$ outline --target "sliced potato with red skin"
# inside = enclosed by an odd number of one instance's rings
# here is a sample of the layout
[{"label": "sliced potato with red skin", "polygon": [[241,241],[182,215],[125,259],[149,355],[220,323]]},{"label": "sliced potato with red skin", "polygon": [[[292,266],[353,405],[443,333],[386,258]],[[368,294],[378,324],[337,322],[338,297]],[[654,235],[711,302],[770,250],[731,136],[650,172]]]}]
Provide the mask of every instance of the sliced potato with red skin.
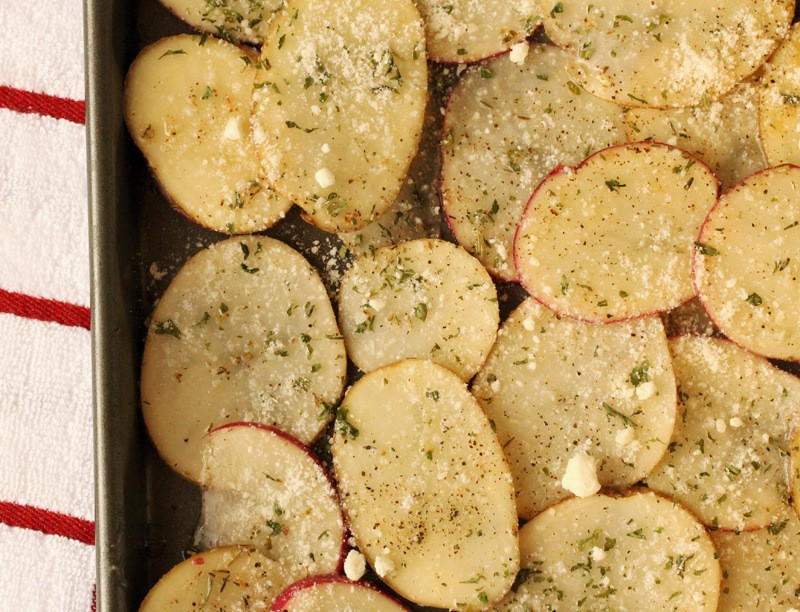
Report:
[{"label": "sliced potato with red skin", "polygon": [[183,214],[206,228],[225,233],[246,233],[264,230],[283,218],[292,203],[271,189],[264,178],[250,132],[250,111],[252,84],[256,72],[251,58],[252,52],[215,38],[192,35],[179,35],[163,39],[145,48],[131,65],[125,82],[125,116],[130,133],[145,157],[167,196]]},{"label": "sliced potato with red skin", "polygon": [[313,441],[331,419],[325,407],[336,402],[342,394],[346,372],[346,355],[327,292],[315,270],[299,253],[278,240],[261,236],[248,236],[221,241],[199,252],[183,266],[162,297],[153,313],[144,349],[141,379],[141,396],[144,421],[157,450],[168,465],[189,480],[201,481],[203,436],[216,427],[230,422],[249,421],[278,427],[306,443]]},{"label": "sliced potato with red skin", "polygon": [[689,108],[671,109],[630,109],[626,114],[629,140],[651,140],[677,146],[695,155],[709,165],[717,174],[723,189],[728,189],[742,179],[767,166],[758,135],[758,83],[752,79],[742,83],[718,100]]},{"label": "sliced potato with red skin", "polygon": [[800,414],[800,380],[723,339],[686,336],[670,340],[679,398],[678,415],[672,440],[664,459],[647,478],[648,486],[672,497],[689,508],[708,526],[729,530],[744,530],[761,528],[775,521],[789,509],[788,454],[790,436]]},{"label": "sliced potato with red skin", "polygon": [[455,63],[473,62],[505,52],[514,45],[523,42],[541,24],[544,0],[507,0],[503,2],[492,0],[455,0],[445,3],[435,0],[419,0],[418,5],[425,21],[429,56],[433,61]]},{"label": "sliced potato with red skin", "polygon": [[637,492],[618,498],[599,495],[584,499],[569,499],[540,514],[520,530],[521,570],[512,593],[495,609],[510,612],[529,610],[633,610],[640,609],[674,611],[716,611],[720,586],[720,566],[712,543],[702,525],[685,509],[671,501],[651,493]]},{"label": "sliced potato with red skin", "polygon": [[553,42],[584,60],[572,73],[576,81],[598,97],[632,107],[672,108],[690,106],[718,98],[754,72],[765,62],[788,31],[794,12],[794,0],[719,0],[712,2],[675,2],[671,0],[599,0],[588,5],[582,0],[564,0],[555,4],[544,20],[545,31]]},{"label": "sliced potato with red skin", "polygon": [[561,486],[568,460],[577,453],[587,453],[595,459],[598,480],[603,486],[622,487],[633,485],[647,475],[663,456],[672,434],[676,405],[675,381],[663,325],[657,316],[609,325],[589,324],[556,316],[529,297],[505,321],[491,354],[473,382],[472,391],[496,429],[514,475],[518,513],[526,520],[572,494]]},{"label": "sliced potato with red skin", "polygon": [[719,202],[709,214],[698,239],[694,263],[694,280],[700,298],[710,317],[725,335],[738,344],[759,355],[791,361],[800,361],[800,200],[797,194],[800,187],[800,167],[787,165],[768,169],[750,177],[722,196]]},{"label": "sliced potato with red skin", "polygon": [[471,378],[482,364],[494,343],[499,323],[499,311],[495,286],[485,269],[463,249],[443,240],[428,239],[402,243],[394,247],[384,247],[358,259],[342,278],[339,295],[339,320],[349,357],[357,367],[366,372],[408,358],[429,359],[450,369],[464,380]]},{"label": "sliced potato with red skin", "polygon": [[347,393],[338,412],[332,452],[341,499],[351,531],[367,561],[394,591],[419,605],[477,611],[499,600],[510,588],[518,569],[517,518],[511,473],[488,420],[461,380],[446,368],[427,361],[407,360],[367,373]]},{"label": "sliced potato with red skin", "polygon": [[236,612],[268,610],[273,601],[296,577],[292,569],[268,558],[250,547],[240,546],[227,546],[194,555],[175,566],[156,583],[140,606],[140,612],[163,612],[169,610],[194,610],[209,609]]},{"label": "sliced potato with red skin", "polygon": [[577,60],[552,45],[532,45],[524,63],[515,64],[507,54],[467,71],[450,95],[443,129],[441,194],[446,218],[457,240],[483,263],[492,274],[504,280],[518,281],[513,259],[514,235],[526,204],[537,185],[559,164],[577,164],[591,153],[626,140],[623,109],[588,95],[569,80],[565,69]]},{"label": "sliced potato with red skin", "polygon": [[800,26],[794,24],[789,34],[766,64],[759,99],[759,120],[761,140],[766,157],[773,166],[787,163],[800,164],[800,77]]},{"label": "sliced potato with red skin", "polygon": [[301,580],[289,586],[275,601],[270,610],[274,612],[317,612],[323,610],[327,612],[356,612],[360,611],[379,612],[407,612],[407,608],[399,604],[393,599],[366,583],[353,582],[339,575],[313,577]]},{"label": "sliced potato with red skin", "polygon": [[795,558],[800,547],[800,521],[794,511],[790,510],[765,529],[740,533],[715,531],[710,534],[718,553],[723,573],[723,578],[719,609],[727,611],[768,612],[800,608],[800,565]]},{"label": "sliced potato with red skin", "polygon": [[258,45],[262,44],[269,31],[269,24],[273,15],[283,4],[283,0],[259,0],[255,2],[249,0],[159,0],[163,5],[178,17],[196,29],[213,34],[225,39]]},{"label": "sliced potato with red skin", "polygon": [[397,196],[419,142],[427,96],[427,73],[424,27],[412,0],[295,0],[277,13],[262,51],[261,69],[256,77],[252,115],[254,141],[271,186],[306,210],[306,220],[329,232],[355,231],[371,222],[389,208]]},{"label": "sliced potato with red skin", "polygon": [[613,322],[672,309],[695,296],[690,273],[694,241],[705,217],[717,200],[718,182],[707,166],[683,150],[659,143],[632,143],[597,152],[575,168],[557,168],[535,191],[524,213],[515,238],[515,263],[523,286],[535,298],[558,313],[590,322]]},{"label": "sliced potato with red skin", "polygon": [[332,482],[318,460],[303,444],[278,430],[254,423],[238,423],[217,428],[205,436],[203,450],[203,502],[200,520],[195,537],[196,545],[203,549],[233,544],[251,545],[268,557],[296,569],[298,574],[321,575],[341,570],[346,542],[345,525]]}]

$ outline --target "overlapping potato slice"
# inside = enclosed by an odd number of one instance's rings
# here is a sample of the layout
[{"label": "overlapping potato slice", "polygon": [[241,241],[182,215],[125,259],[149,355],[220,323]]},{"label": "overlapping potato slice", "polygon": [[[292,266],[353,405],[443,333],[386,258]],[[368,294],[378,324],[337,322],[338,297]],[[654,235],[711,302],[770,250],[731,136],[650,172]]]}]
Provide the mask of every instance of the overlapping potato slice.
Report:
[{"label": "overlapping potato slice", "polygon": [[275,189],[305,209],[309,221],[330,232],[357,230],[381,215],[395,201],[420,138],[427,93],[427,74],[424,27],[412,0],[294,0],[277,14],[262,52],[261,69],[256,77],[252,118],[254,140],[268,179]]},{"label": "overlapping potato slice", "polygon": [[719,609],[726,611],[767,612],[800,608],[800,568],[796,556],[800,546],[800,522],[793,510],[789,510],[786,514],[767,527],[754,531],[739,533],[716,531],[710,534],[718,552],[723,578]]},{"label": "overlapping potato slice", "polygon": [[697,243],[694,265],[695,284],[702,303],[715,324],[732,340],[754,352],[765,356],[794,361],[800,360],[800,200],[797,195],[800,184],[800,168],[793,166],[780,166],[752,175],[723,196],[708,216]]},{"label": "overlapping potato slice", "polygon": [[213,34],[223,39],[258,45],[262,44],[269,31],[269,25],[273,15],[284,4],[284,0],[159,0],[163,5],[181,19],[196,29]]},{"label": "overlapping potato slice", "polygon": [[382,579],[399,594],[420,605],[477,611],[497,601],[509,590],[518,569],[517,522],[511,474],[499,443],[478,404],[455,373],[429,361],[408,360],[367,373],[347,393],[338,412],[332,452],[341,498],[352,532],[363,554]]},{"label": "overlapping potato slice", "polygon": [[521,569],[513,590],[497,609],[516,612],[527,610],[685,610],[714,612],[717,608],[720,585],[720,568],[712,543],[701,524],[687,511],[670,501],[651,493],[636,492],[621,498],[602,496],[567,500],[540,514],[520,530]]},{"label": "overlapping potato slice", "polygon": [[786,34],[793,16],[794,0],[718,0],[702,2],[676,2],[672,0],[598,0],[587,5],[583,0],[563,0],[554,4],[544,20],[545,30],[552,41],[584,60],[573,72],[574,78],[594,95],[623,105],[665,108],[689,106],[716,99],[759,68]]},{"label": "overlapping potato slice", "polygon": [[408,610],[391,598],[365,583],[352,582],[339,575],[329,575],[304,579],[289,586],[275,601],[270,610],[274,612],[360,612],[403,612]]},{"label": "overlapping potato slice", "polygon": [[160,300],[152,316],[144,350],[141,380],[142,409],[147,429],[160,455],[174,470],[194,481],[200,481],[202,465],[202,437],[211,429],[230,422],[249,421],[276,426],[306,443],[314,439],[330,420],[324,406],[335,403],[342,393],[346,371],[346,356],[328,295],[316,272],[301,255],[283,243],[270,238],[249,236],[222,241],[196,254],[182,268]]},{"label": "overlapping potato slice", "polygon": [[179,35],[163,39],[145,48],[131,65],[125,84],[125,114],[130,133],[145,157],[169,199],[187,217],[207,228],[226,233],[246,233],[266,229],[282,218],[292,204],[268,186],[261,170],[255,147],[251,141],[250,124],[251,93],[255,70],[251,53],[222,40],[206,36]]},{"label": "overlapping potato slice", "polygon": [[683,336],[670,341],[679,399],[678,416],[673,437],[666,455],[647,479],[648,486],[669,495],[684,504],[709,526],[733,530],[760,528],[777,520],[789,507],[789,484],[787,480],[789,440],[800,413],[800,380],[723,339]]},{"label": "overlapping potato slice", "polygon": [[794,25],[789,34],[766,64],[759,99],[759,119],[761,139],[765,154],[771,165],[787,163],[800,164],[800,96],[800,26]]},{"label": "overlapping potato slice", "polygon": [[408,358],[429,359],[449,368],[465,380],[471,378],[484,361],[496,337],[499,319],[496,289],[489,275],[479,262],[462,249],[446,241],[430,239],[413,241],[379,249],[372,255],[360,257],[342,278],[339,296],[339,320],[350,359],[364,372]]},{"label": "overlapping potato slice", "polygon": [[545,0],[507,0],[500,2],[493,0],[453,0],[447,3],[436,0],[419,0],[418,5],[425,21],[429,56],[435,61],[459,63],[472,62],[498,54],[523,41],[541,24]]},{"label": "overlapping potato slice", "polygon": [[716,178],[706,165],[684,151],[663,144],[633,143],[607,149],[594,154],[575,168],[559,168],[540,184],[524,212],[515,240],[515,262],[522,283],[529,293],[553,310],[571,317],[594,322],[612,322],[674,308],[694,295],[690,272],[694,241],[705,217],[716,201],[718,190]]},{"label": "overlapping potato slice", "polygon": [[718,100],[689,108],[671,109],[630,109],[626,114],[629,140],[652,140],[677,146],[695,155],[709,165],[716,173],[725,191],[742,179],[767,166],[759,141],[758,130],[758,83],[749,79]]},{"label": "overlapping potato slice", "polygon": [[506,280],[518,280],[513,260],[514,234],[528,200],[539,183],[555,166],[576,164],[593,152],[626,141],[623,111],[619,106],[598,99],[582,91],[567,75],[566,67],[576,62],[569,54],[549,45],[532,45],[525,61],[517,65],[506,54],[467,72],[452,92],[446,113],[442,146],[442,199],[447,219],[457,240],[486,266],[492,274]]},{"label": "overlapping potato slice", "polygon": [[587,453],[594,458],[600,483],[609,486],[629,486],[646,476],[662,457],[672,434],[676,404],[675,383],[663,325],[657,316],[609,325],[595,325],[557,317],[529,297],[504,323],[492,352],[473,383],[472,391],[495,426],[514,475],[518,511],[522,518],[531,518],[549,506],[572,495],[560,485],[568,460],[577,452]]},{"label": "overlapping potato slice", "polygon": [[333,486],[325,471],[310,451],[298,441],[274,429],[251,423],[243,423],[223,426],[211,432],[204,438],[202,484],[204,488],[202,510],[195,538],[196,543],[202,550],[230,544],[250,544],[268,557],[296,569],[296,576],[330,574],[340,568],[345,547],[345,525]]},{"label": "overlapping potato slice", "polygon": [[160,579],[150,591],[140,607],[140,612],[163,612],[167,610],[223,610],[234,612],[268,610],[274,599],[295,579],[292,570],[248,547],[240,546],[229,546],[219,548],[192,556],[177,565]]}]

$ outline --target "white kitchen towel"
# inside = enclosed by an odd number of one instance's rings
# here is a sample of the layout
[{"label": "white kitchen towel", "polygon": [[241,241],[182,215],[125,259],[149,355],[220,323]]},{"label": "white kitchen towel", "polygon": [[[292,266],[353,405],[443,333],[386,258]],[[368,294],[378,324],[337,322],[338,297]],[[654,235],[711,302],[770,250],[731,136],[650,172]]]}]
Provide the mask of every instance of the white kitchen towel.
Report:
[{"label": "white kitchen towel", "polygon": [[0,243],[0,576],[0,612],[24,610],[38,611],[87,612],[94,608],[94,522],[89,315],[89,267],[84,126],[83,19],[81,0],[32,0],[28,2],[0,1],[0,141],[0,228],[3,237]]}]

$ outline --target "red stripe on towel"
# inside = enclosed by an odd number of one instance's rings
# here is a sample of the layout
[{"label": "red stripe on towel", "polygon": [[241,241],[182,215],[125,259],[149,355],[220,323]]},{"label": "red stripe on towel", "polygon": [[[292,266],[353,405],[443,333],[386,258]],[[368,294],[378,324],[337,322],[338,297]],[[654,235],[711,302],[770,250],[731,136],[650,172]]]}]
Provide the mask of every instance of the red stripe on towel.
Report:
[{"label": "red stripe on towel", "polygon": [[68,326],[81,327],[88,330],[90,326],[90,310],[86,307],[44,298],[40,298],[18,293],[7,291],[0,289],[0,312],[13,314],[22,317],[57,323]]},{"label": "red stripe on towel", "polygon": [[0,522],[12,527],[18,527],[38,531],[50,535],[58,535],[90,545],[95,545],[95,527],[93,522],[52,511],[25,505],[8,502],[0,502]]},{"label": "red stripe on towel", "polygon": [[79,124],[85,124],[85,102],[17,89],[5,86],[0,86],[0,108],[6,108],[21,113],[38,114],[66,120]]}]

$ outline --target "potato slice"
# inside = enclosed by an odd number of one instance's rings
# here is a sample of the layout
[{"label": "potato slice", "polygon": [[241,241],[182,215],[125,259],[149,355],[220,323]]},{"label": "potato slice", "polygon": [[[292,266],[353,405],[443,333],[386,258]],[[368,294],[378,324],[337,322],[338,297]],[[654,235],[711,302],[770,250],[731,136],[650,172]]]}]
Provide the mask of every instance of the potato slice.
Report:
[{"label": "potato slice", "polygon": [[250,132],[250,98],[255,71],[251,53],[222,40],[203,36],[179,35],[163,39],[145,48],[131,65],[125,82],[125,113],[128,129],[169,199],[187,217],[207,228],[224,233],[245,233],[264,230],[283,218],[292,203],[271,189],[263,176]]},{"label": "potato slice", "polygon": [[232,544],[252,545],[266,556],[296,569],[299,575],[319,575],[340,571],[346,544],[345,525],[332,483],[317,459],[302,443],[275,429],[252,423],[224,425],[212,431],[204,439],[202,484],[204,488],[202,510],[195,538],[197,546],[206,549]]},{"label": "potato slice", "polygon": [[250,236],[222,241],[199,252],[183,266],[160,300],[152,316],[144,350],[141,381],[142,407],[145,423],[158,452],[170,466],[187,479],[201,481],[203,436],[211,429],[230,422],[249,421],[276,426],[307,444],[316,438],[330,418],[325,406],[335,403],[342,394],[346,371],[346,356],[328,295],[316,272],[300,254],[278,240]]},{"label": "potato slice", "polygon": [[552,41],[585,60],[573,73],[574,78],[594,95],[623,105],[664,108],[690,106],[718,98],[760,67],[787,33],[793,16],[794,0],[734,0],[707,2],[676,2],[672,0],[599,0],[588,5],[582,0],[563,0],[553,6],[544,21],[545,29]]},{"label": "potato slice", "polygon": [[164,575],[150,591],[140,607],[140,612],[163,612],[169,610],[223,610],[234,612],[268,610],[273,601],[293,580],[292,570],[248,547],[240,546],[228,546],[197,554],[181,562]]},{"label": "potato slice", "polygon": [[254,138],[265,172],[273,187],[306,210],[308,220],[328,232],[355,231],[384,213],[397,197],[420,138],[427,93],[427,71],[423,22],[412,0],[295,0],[280,11],[272,23],[271,35],[262,49],[262,69],[256,78],[252,119]]},{"label": "potato slice", "polygon": [[679,398],[678,417],[668,453],[647,479],[648,486],[671,496],[688,507],[709,527],[738,530],[759,528],[772,523],[788,509],[789,499],[787,475],[789,438],[797,420],[800,407],[800,380],[722,339],[686,336],[670,340]]},{"label": "potato slice", "polygon": [[690,273],[693,245],[704,218],[716,201],[719,186],[713,173],[701,162],[684,151],[663,144],[635,143],[604,150],[593,155],[573,169],[559,168],[540,184],[527,206],[515,238],[515,262],[522,283],[529,293],[556,312],[591,322],[612,322],[672,309],[695,295]]},{"label": "potato slice", "polygon": [[522,42],[541,24],[544,0],[508,0],[501,2],[494,0],[455,0],[445,4],[437,0],[421,0],[417,3],[425,21],[429,56],[435,61],[455,63],[474,62],[501,53]]},{"label": "potato slice", "polygon": [[800,106],[800,29],[800,25],[795,24],[789,34],[766,64],[759,101],[759,120],[762,143],[766,157],[773,166],[785,163],[800,164]]},{"label": "potato slice", "polygon": [[521,570],[512,592],[497,609],[515,612],[525,610],[613,610],[716,611],[719,594],[720,569],[712,543],[701,524],[683,508],[652,493],[637,492],[621,498],[598,496],[585,499],[570,499],[542,513],[520,530]]},{"label": "potato slice", "polygon": [[595,459],[598,479],[602,485],[622,487],[634,484],[648,474],[662,457],[672,434],[676,407],[675,381],[663,325],[657,316],[609,325],[595,325],[558,317],[529,297],[506,320],[489,357],[474,381],[472,391],[493,423],[510,464],[515,481],[518,511],[522,518],[531,518],[551,505],[572,495],[560,485],[568,460],[577,452],[587,453]]},{"label": "potato slice", "polygon": [[327,612],[355,612],[359,611],[380,612],[408,612],[406,608],[391,598],[365,583],[352,582],[341,576],[331,575],[313,577],[301,580],[289,586],[275,601],[270,610],[274,612],[317,612],[323,610]]},{"label": "potato slice", "polygon": [[482,364],[495,341],[499,320],[497,293],[493,282],[479,262],[462,249],[446,241],[429,239],[413,241],[379,249],[373,255],[359,258],[343,277],[339,295],[339,321],[350,358],[364,373],[406,358],[430,359],[449,368],[464,380],[471,378]]},{"label": "potato slice", "polygon": [[462,78],[450,96],[443,129],[441,194],[446,217],[457,240],[480,260],[492,274],[504,280],[518,281],[513,259],[514,234],[528,199],[542,179],[559,164],[577,164],[594,151],[626,141],[622,108],[586,94],[569,79],[565,68],[576,61],[570,55],[550,45],[532,45],[525,61],[518,65],[505,55],[470,70]]},{"label": "potato slice", "polygon": [[793,511],[789,510],[784,516],[766,528],[755,531],[740,533],[717,531],[710,534],[719,554],[723,575],[720,609],[726,611],[767,612],[800,608],[800,565],[795,558],[800,547],[800,521]]},{"label": "potato slice", "polygon": [[331,449],[342,502],[359,549],[383,580],[402,596],[420,605],[475,611],[499,600],[510,588],[518,568],[517,523],[511,475],[500,446],[484,413],[456,375],[433,362],[406,360],[366,374],[348,392],[337,415],[337,426]]},{"label": "potato slice", "polygon": [[274,14],[284,4],[283,0],[159,0],[163,5],[181,19],[198,30],[214,34],[223,39],[258,45],[262,44],[269,31],[269,24]]},{"label": "potato slice", "polygon": [[800,168],[793,166],[779,166],[751,176],[723,196],[708,216],[698,240],[694,263],[694,278],[700,299],[715,324],[733,341],[758,354],[791,361],[800,361],[800,233],[800,199],[796,196],[800,182]]},{"label": "potato slice", "polygon": [[714,170],[726,190],[747,176],[766,167],[767,163],[761,149],[758,134],[758,84],[749,79],[718,100],[695,107],[663,110],[657,109],[630,109],[626,114],[629,140],[652,140],[677,146],[699,157]]}]

